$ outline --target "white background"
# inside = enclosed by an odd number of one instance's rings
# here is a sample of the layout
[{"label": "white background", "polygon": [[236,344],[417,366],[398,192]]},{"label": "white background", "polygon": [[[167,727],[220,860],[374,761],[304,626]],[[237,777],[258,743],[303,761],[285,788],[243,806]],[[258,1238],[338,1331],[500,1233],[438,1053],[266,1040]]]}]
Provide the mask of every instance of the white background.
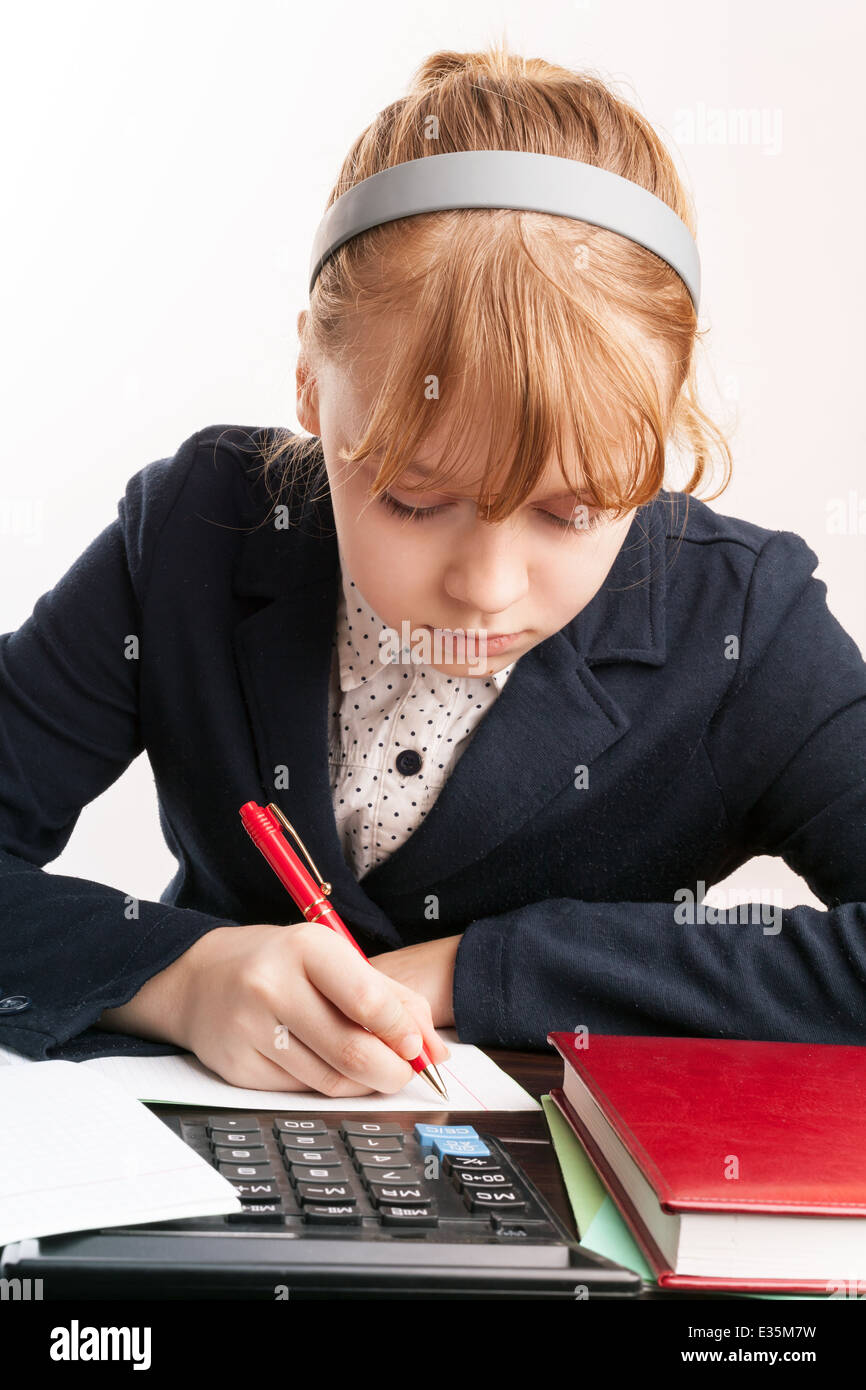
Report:
[{"label": "white background", "polygon": [[[3,23],[0,94],[7,206],[2,225],[2,438],[0,444],[0,631],[13,631],[115,513],[129,476],[208,423],[299,426],[294,411],[295,322],[304,306],[311,239],[347,148],[378,110],[403,93],[418,62],[438,48],[474,49],[502,36],[519,53],[598,72],[647,115],[672,150],[696,202],[703,275],[701,326],[711,328],[704,371],[706,404],[731,433],[736,475],[714,509],[802,535],[818,554],[831,608],[864,650],[866,645],[866,535],[827,529],[834,498],[866,506],[863,437],[864,210],[862,88],[864,9],[860,4],[682,0],[507,4],[443,0],[425,8],[389,0],[301,5],[274,0],[153,0],[141,5],[80,1],[19,6]],[[175,870],[159,828],[152,774],[144,756],[84,811],[67,849],[48,870],[99,880],[140,898],[157,899]],[[708,897],[721,902],[733,887],[752,900],[819,903],[780,860],[755,860]],[[708,141],[700,121],[716,109],[757,111],[765,133],[751,140]]]}]

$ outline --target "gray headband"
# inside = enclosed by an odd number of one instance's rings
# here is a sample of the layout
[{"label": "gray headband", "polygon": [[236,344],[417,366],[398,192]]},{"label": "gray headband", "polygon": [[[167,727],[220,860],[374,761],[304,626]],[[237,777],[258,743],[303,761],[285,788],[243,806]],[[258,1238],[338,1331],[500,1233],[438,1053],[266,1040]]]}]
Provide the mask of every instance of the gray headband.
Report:
[{"label": "gray headband", "polygon": [[352,186],[329,207],[316,230],[310,266],[310,295],[324,262],[345,242],[373,226],[410,215],[457,208],[507,208],[545,212],[576,219],[617,232],[653,252],[673,268],[686,285],[697,313],[700,293],[700,265],[697,247],[687,226],[666,203],[636,183],[604,169],[564,157],[522,151],[474,150],[427,156],[389,167]]}]

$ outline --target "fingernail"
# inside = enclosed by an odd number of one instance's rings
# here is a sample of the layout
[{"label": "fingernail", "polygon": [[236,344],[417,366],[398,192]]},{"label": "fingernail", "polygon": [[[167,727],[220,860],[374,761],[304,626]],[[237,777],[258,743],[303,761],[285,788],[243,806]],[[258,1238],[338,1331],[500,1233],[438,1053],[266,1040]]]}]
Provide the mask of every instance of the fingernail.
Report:
[{"label": "fingernail", "polygon": [[423,1040],[420,1034],[409,1034],[404,1037],[400,1044],[400,1053],[408,1060],[413,1060],[418,1057],[422,1049],[423,1044]]}]

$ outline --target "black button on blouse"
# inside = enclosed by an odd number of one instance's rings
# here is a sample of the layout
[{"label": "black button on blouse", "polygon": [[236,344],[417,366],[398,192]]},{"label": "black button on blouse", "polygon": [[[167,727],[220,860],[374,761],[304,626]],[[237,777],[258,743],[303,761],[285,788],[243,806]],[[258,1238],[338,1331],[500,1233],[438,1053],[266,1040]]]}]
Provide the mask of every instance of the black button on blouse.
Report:
[{"label": "black button on blouse", "polygon": [[396,766],[401,775],[408,776],[417,774],[420,770],[422,766],[423,760],[420,754],[414,749],[408,749],[400,751],[395,760]]}]

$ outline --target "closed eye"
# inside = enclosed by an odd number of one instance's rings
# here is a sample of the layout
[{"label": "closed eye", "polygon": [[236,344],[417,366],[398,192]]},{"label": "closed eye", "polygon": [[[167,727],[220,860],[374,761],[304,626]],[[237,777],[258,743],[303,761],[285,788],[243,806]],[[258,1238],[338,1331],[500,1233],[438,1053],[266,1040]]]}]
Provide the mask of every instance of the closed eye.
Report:
[{"label": "closed eye", "polygon": [[[540,508],[536,508],[537,513],[551,523],[561,529],[579,534],[592,530],[602,523],[604,515],[601,508],[585,508],[586,512],[591,514],[587,517],[582,517],[582,524],[577,525],[574,517],[570,518],[559,517]],[[386,491],[379,493],[378,499],[386,508],[394,514],[413,521],[424,521],[445,510],[449,504],[440,504],[436,506],[425,508],[410,507],[400,502]]]}]

